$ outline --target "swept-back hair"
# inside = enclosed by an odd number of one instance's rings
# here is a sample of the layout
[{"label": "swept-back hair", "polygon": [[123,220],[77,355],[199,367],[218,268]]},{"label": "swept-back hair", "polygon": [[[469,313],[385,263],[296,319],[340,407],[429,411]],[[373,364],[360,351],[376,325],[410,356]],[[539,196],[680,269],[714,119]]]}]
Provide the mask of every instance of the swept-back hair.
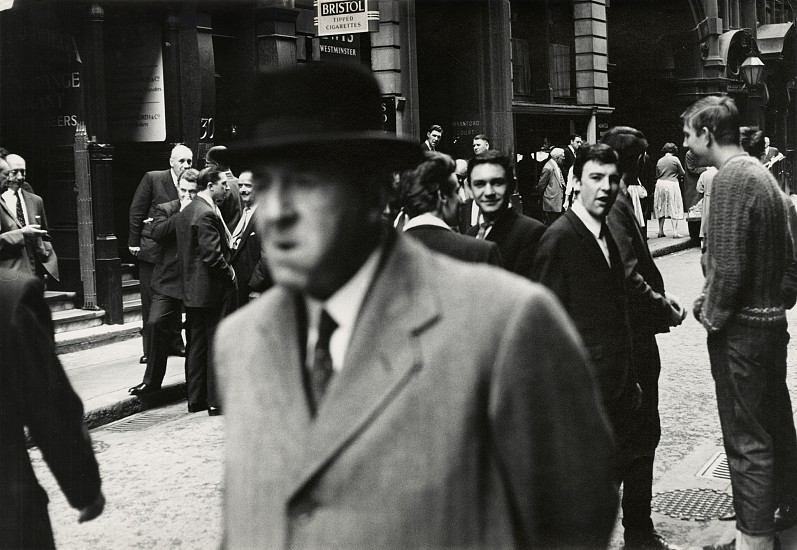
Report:
[{"label": "swept-back hair", "polygon": [[714,96],[708,96],[697,101],[681,115],[682,122],[700,134],[703,128],[707,128],[712,134],[719,145],[739,145],[739,129],[741,121],[739,112],[733,99],[728,96]]}]

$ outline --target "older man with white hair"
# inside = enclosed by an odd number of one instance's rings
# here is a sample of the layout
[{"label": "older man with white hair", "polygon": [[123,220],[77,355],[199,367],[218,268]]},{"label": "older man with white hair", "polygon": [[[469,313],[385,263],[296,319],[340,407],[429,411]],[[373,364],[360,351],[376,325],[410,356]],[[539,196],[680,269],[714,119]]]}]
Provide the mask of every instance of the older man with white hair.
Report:
[{"label": "older man with white hair", "polygon": [[565,159],[565,154],[563,149],[559,148],[555,148],[550,152],[550,157],[543,168],[537,186],[537,190],[542,193],[542,208],[544,215],[544,223],[549,227],[563,212],[564,194],[566,183],[561,170],[561,166]]}]

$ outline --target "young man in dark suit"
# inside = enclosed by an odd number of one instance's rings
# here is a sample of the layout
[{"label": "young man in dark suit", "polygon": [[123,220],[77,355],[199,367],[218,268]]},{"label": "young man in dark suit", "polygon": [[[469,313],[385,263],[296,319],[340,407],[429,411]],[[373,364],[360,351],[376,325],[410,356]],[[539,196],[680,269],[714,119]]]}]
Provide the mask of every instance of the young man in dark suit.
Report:
[{"label": "young man in dark suit", "polygon": [[616,153],[606,144],[597,144],[581,150],[574,165],[575,189],[578,195],[572,207],[548,228],[540,240],[532,277],[553,291],[569,314],[588,350],[606,409],[613,427],[618,447],[616,478],[621,483],[627,465],[632,459],[631,439],[641,396],[632,359],[632,345],[624,264],[606,221],[618,191],[620,179]]},{"label": "young man in dark suit", "polygon": [[514,174],[509,157],[496,150],[489,150],[469,160],[468,176],[475,203],[480,207],[484,221],[478,226],[472,227],[467,234],[472,236],[494,242],[498,245],[504,268],[524,277],[531,278],[531,270],[538,242],[546,227],[538,221],[524,215],[510,206],[510,198],[515,186]]},{"label": "young man in dark suit", "polygon": [[[158,245],[151,239],[142,235],[144,220],[153,218],[155,206],[179,198],[178,181],[181,174],[193,164],[193,151],[184,145],[176,145],[171,152],[169,161],[170,169],[147,172],[143,177],[133,197],[129,212],[129,226],[128,247],[130,252],[138,261],[143,324],[142,328],[143,354],[140,360],[142,364],[147,362],[147,354],[149,347],[149,329],[148,324],[152,295],[151,288],[153,271],[158,258]],[[179,332],[179,327],[175,326],[172,331],[175,348],[182,348],[182,342]]]},{"label": "young man in dark suit", "polygon": [[80,510],[79,522],[91,521],[102,513],[105,502],[101,489],[101,479],[89,436],[83,422],[83,405],[70,384],[55,352],[52,321],[49,309],[44,300],[42,282],[34,277],[0,268],[0,401],[0,440],[2,447],[0,454],[0,548],[55,548],[50,520],[47,511],[48,497],[36,479],[26,447],[26,430],[37,446],[71,506]]},{"label": "young man in dark suit", "polygon": [[618,247],[625,269],[629,299],[629,316],[633,342],[632,355],[642,393],[642,401],[631,437],[631,457],[623,476],[623,497],[622,501],[625,548],[631,549],[668,550],[672,548],[655,529],[651,517],[651,506],[654,458],[661,433],[658,405],[658,386],[661,364],[656,338],[656,333],[669,332],[669,327],[680,325],[686,315],[677,298],[665,292],[664,282],[649,250],[646,239],[635,215],[627,185],[637,182],[639,167],[638,160],[648,147],[643,134],[634,128],[619,126],[611,128],[600,141],[610,146],[618,153],[621,179],[617,197],[608,215],[607,222]]},{"label": "young man in dark suit", "polygon": [[181,176],[179,182],[179,199],[155,206],[153,220],[146,224],[141,234],[151,238],[159,244],[159,257],[154,269],[152,283],[152,302],[148,324],[150,328],[150,347],[147,354],[147,365],[142,383],[129,389],[130,395],[145,395],[156,392],[160,389],[166,370],[167,362],[173,341],[172,327],[181,323],[183,299],[182,276],[176,234],[176,216],[196,197],[198,170],[188,169]]},{"label": "young man in dark suit", "polygon": [[499,269],[456,261],[431,251],[382,223],[383,198],[394,173],[422,161],[420,145],[382,132],[380,87],[370,72],[360,66],[313,63],[261,74],[256,84],[256,130],[251,140],[239,144],[240,160],[253,168],[264,256],[275,284],[267,293],[225,319],[218,331],[215,357],[225,396],[226,442],[224,509],[225,546],[232,550],[267,545],[294,548],[322,548],[332,544],[344,548],[605,548],[613,525],[617,502],[609,467],[611,446],[583,350],[566,315],[547,290]]},{"label": "young man in dark suit", "polygon": [[227,191],[226,179],[223,172],[212,168],[205,168],[197,178],[197,197],[176,217],[176,232],[182,277],[183,297],[189,328],[189,343],[186,364],[186,384],[189,413],[207,409],[211,416],[221,414],[221,405],[216,387],[215,374],[210,363],[211,357],[211,347],[216,327],[228,305],[227,300],[235,300],[236,274],[229,262],[230,256],[229,238],[218,206],[223,200]]}]

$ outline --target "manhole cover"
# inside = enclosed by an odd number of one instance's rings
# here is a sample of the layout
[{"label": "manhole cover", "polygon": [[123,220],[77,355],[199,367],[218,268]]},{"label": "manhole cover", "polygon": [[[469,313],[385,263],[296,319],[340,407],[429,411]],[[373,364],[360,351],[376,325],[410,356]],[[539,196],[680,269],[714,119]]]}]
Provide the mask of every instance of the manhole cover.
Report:
[{"label": "manhole cover", "polygon": [[651,503],[652,509],[660,513],[675,519],[697,521],[706,521],[719,518],[733,511],[732,497],[726,493],[711,489],[686,489],[655,494]]},{"label": "manhole cover", "polygon": [[105,427],[105,430],[113,432],[126,432],[143,430],[165,421],[173,419],[177,416],[171,407],[166,409],[147,411],[118,421]]}]

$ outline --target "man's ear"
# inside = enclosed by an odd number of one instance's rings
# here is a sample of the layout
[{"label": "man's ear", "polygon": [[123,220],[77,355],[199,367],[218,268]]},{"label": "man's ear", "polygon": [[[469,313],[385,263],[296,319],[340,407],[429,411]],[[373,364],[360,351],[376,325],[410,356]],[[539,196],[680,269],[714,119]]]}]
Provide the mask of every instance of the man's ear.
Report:
[{"label": "man's ear", "polygon": [[700,134],[704,134],[706,138],[707,142],[707,146],[711,146],[715,141],[713,135],[713,134],[707,127],[703,127],[700,132]]}]

